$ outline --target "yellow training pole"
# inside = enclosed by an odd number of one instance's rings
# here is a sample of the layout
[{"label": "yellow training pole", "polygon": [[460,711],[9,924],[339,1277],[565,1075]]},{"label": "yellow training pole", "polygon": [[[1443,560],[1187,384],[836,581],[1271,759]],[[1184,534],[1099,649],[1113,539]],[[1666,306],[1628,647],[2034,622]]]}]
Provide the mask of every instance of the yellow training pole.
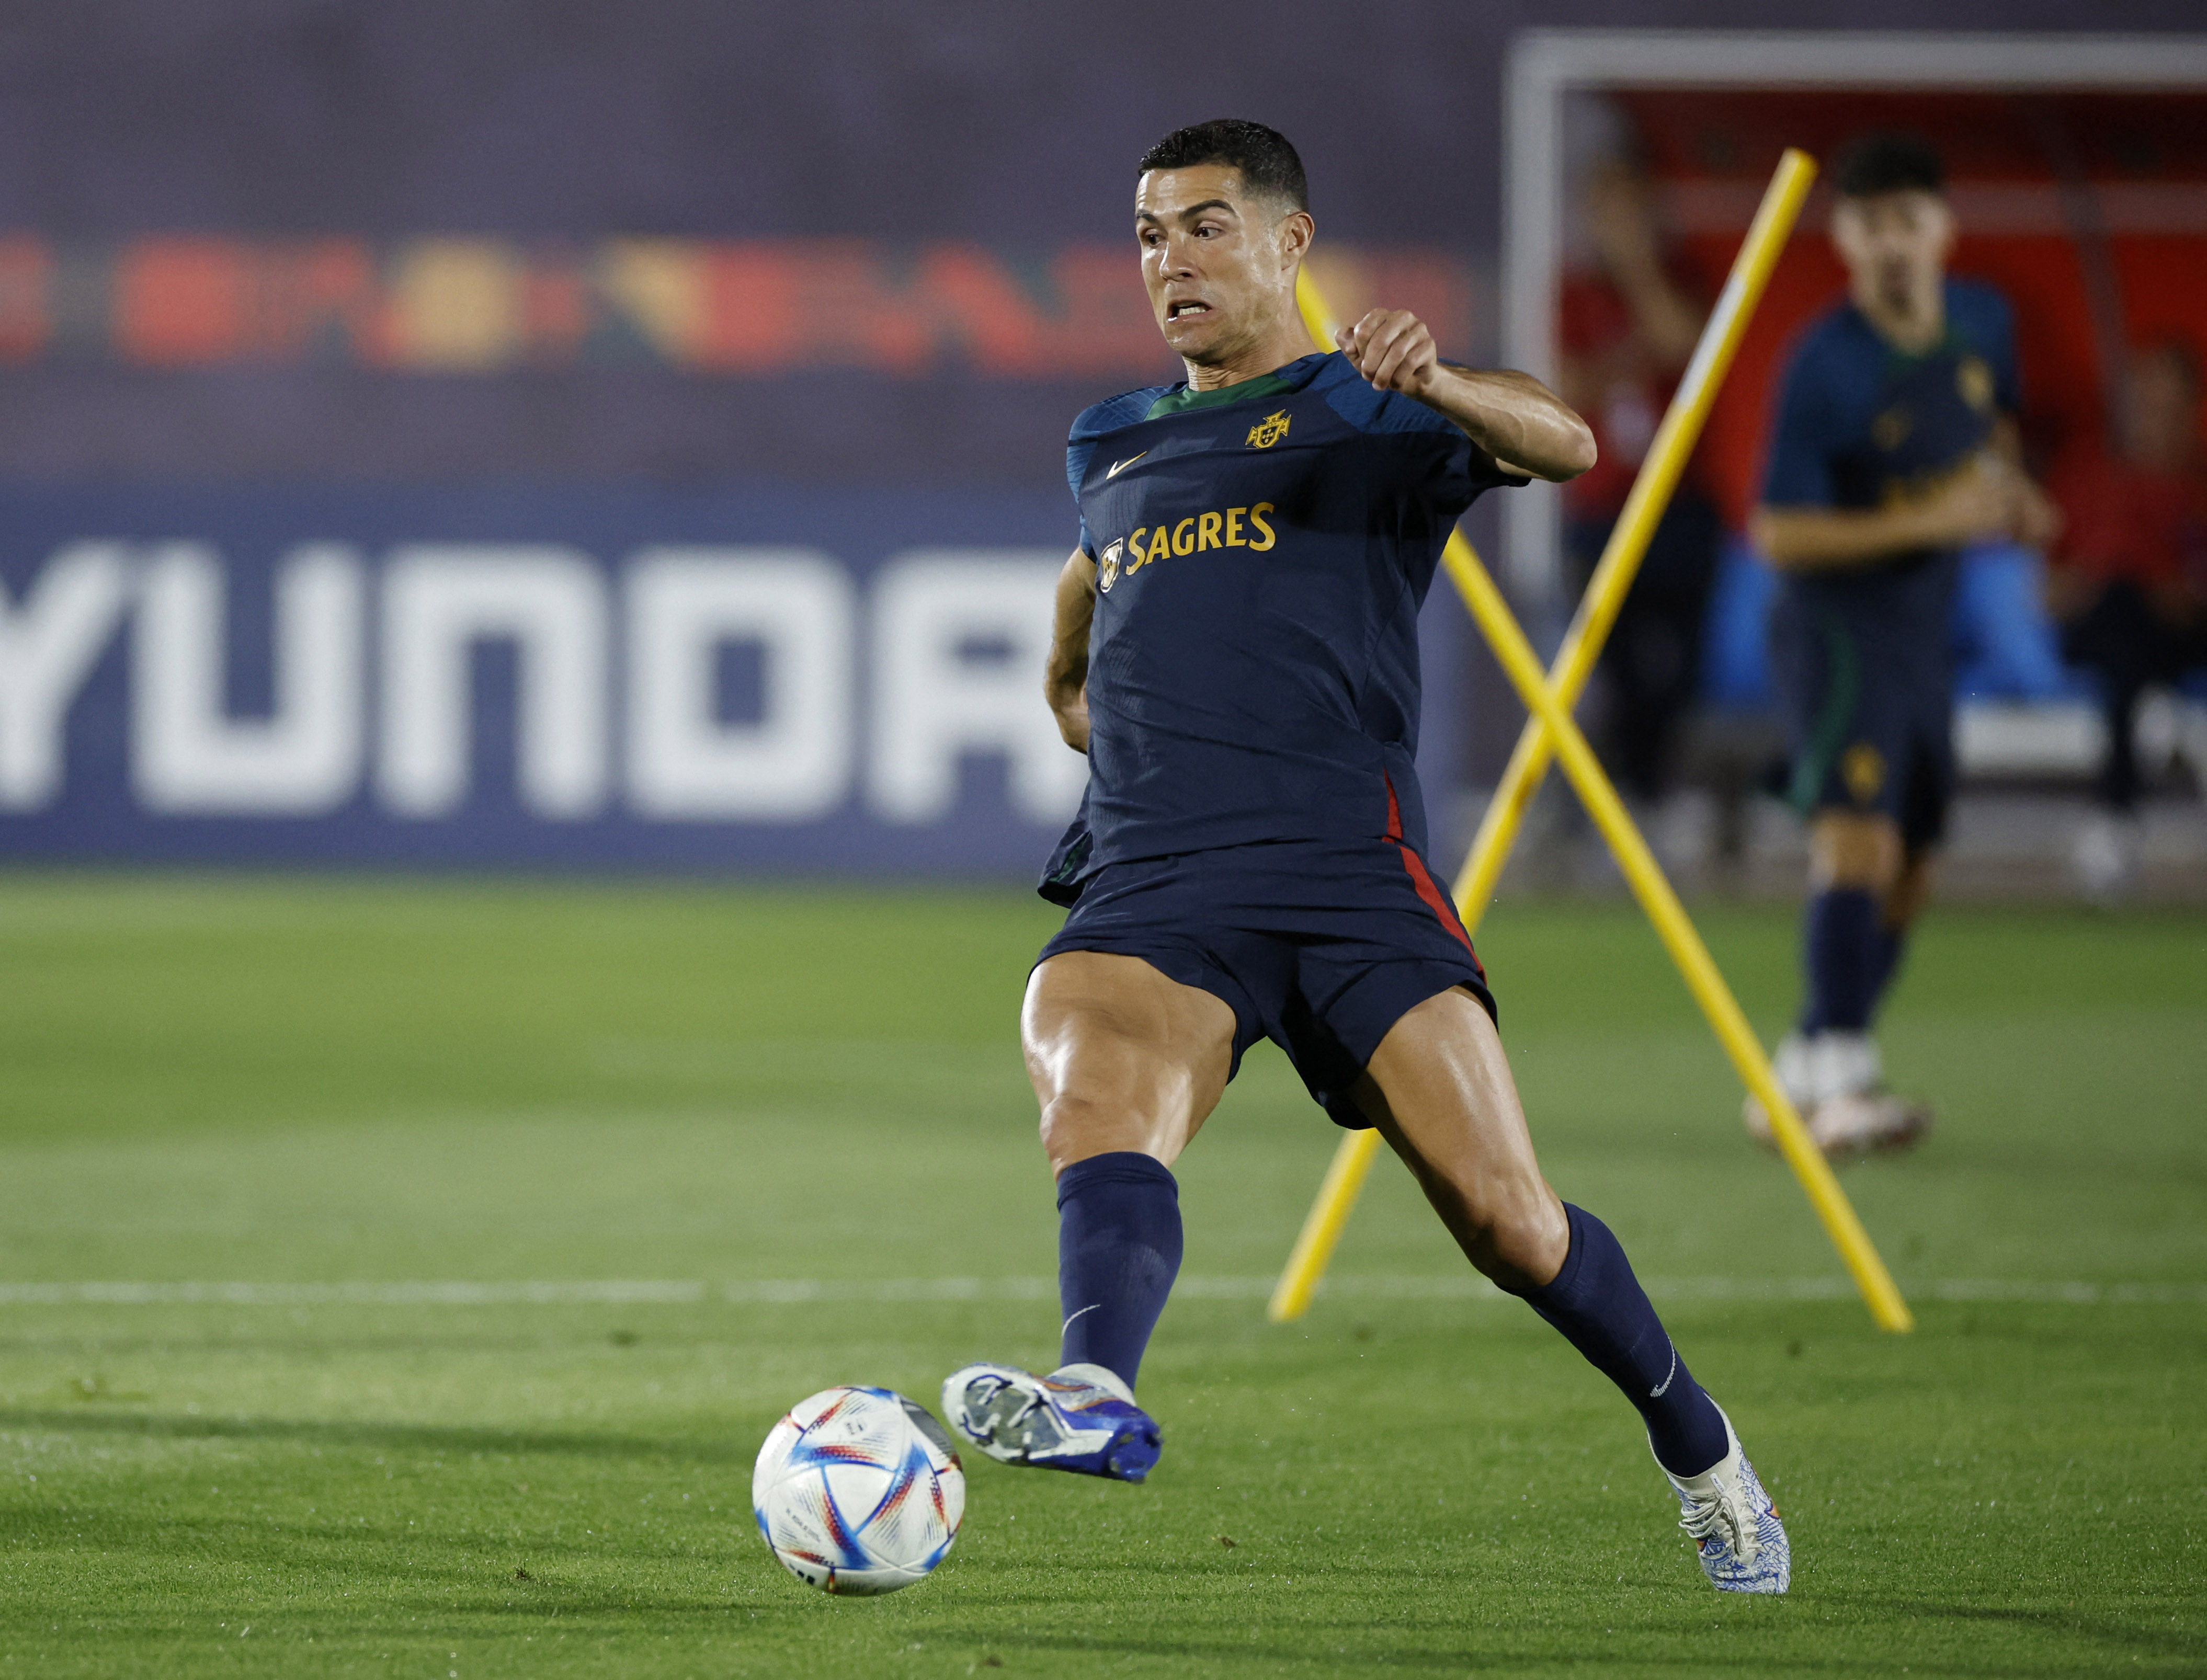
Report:
[{"label": "yellow training pole", "polygon": [[[1815,177],[1817,167],[1809,155],[1790,147],[1783,155],[1703,332],[1612,530],[1552,665],[1547,687],[1567,711],[1575,708],[1665,511]],[[1552,744],[1538,716],[1526,723],[1457,879],[1457,908],[1468,927],[1482,916],[1551,758]]]},{"label": "yellow training pole", "polygon": [[1620,801],[1574,720],[1552,692],[1534,653],[1495,584],[1467,542],[1451,539],[1444,561],[1521,698],[1542,724],[1570,780],[1744,1083],[1766,1107],[1778,1143],[1881,1328],[1899,1332],[1913,1329],[1912,1316],[1824,1157],[1785,1094],[1757,1038],[1690,921]]},{"label": "yellow training pole", "polygon": [[[1558,655],[1553,686],[1566,710],[1575,706],[1694,445],[1815,176],[1815,165],[1805,153],[1789,148],[1783,156],[1635,483]],[[1358,1131],[1345,1135],[1273,1293],[1267,1312],[1275,1323],[1299,1318],[1307,1309],[1378,1151],[1377,1132]],[[1484,817],[1459,882],[1456,903],[1468,931],[1474,934],[1551,754],[1539,719],[1530,718]],[[1297,299],[1307,331],[1322,350],[1335,347],[1338,326],[1306,269],[1299,277]]]},{"label": "yellow training pole", "polygon": [[[1369,1173],[1380,1141],[1376,1129],[1346,1131],[1268,1303],[1267,1318],[1273,1323],[1292,1321],[1304,1314]],[[1331,312],[1307,266],[1298,273],[1296,301],[1308,334],[1320,351],[1337,350],[1340,324]]]}]

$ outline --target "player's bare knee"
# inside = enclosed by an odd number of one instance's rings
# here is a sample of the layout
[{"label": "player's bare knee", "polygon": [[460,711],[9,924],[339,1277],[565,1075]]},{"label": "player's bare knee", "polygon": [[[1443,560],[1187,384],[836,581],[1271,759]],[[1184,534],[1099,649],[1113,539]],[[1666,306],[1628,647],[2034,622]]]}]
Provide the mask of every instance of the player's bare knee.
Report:
[{"label": "player's bare knee", "polygon": [[1570,1243],[1569,1224],[1560,1203],[1544,1181],[1535,1176],[1528,1181],[1488,1186],[1474,1203],[1466,1203],[1464,1229],[1458,1231],[1459,1242],[1476,1269],[1502,1288],[1520,1291],[1545,1285],[1559,1272]]},{"label": "player's bare knee", "polygon": [[1554,1280],[1569,1253],[1570,1237],[1569,1222],[1559,1200],[1543,1181],[1513,1199],[1506,1214],[1496,1223],[1493,1253],[1498,1267],[1510,1276],[1488,1273],[1498,1281],[1513,1288],[1539,1288]]},{"label": "player's bare knee", "polygon": [[1047,1097],[1042,1103],[1038,1128],[1039,1139],[1054,1173],[1075,1162],[1127,1146],[1129,1115],[1124,1104],[1102,1100],[1088,1091],[1064,1091]]}]

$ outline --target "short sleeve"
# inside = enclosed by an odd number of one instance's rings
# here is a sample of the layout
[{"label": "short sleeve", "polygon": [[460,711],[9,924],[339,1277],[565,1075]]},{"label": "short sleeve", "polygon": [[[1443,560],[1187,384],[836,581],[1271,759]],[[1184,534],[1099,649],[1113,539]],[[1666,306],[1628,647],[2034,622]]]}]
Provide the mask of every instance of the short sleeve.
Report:
[{"label": "short sleeve", "polygon": [[1068,446],[1068,480],[1074,499],[1079,526],[1078,547],[1080,552],[1092,559],[1096,557],[1094,542],[1084,517],[1079,512],[1080,488],[1096,445],[1094,439],[1082,439],[1077,433]]},{"label": "short sleeve", "polygon": [[1427,503],[1437,523],[1452,526],[1480,496],[1490,489],[1522,487],[1530,482],[1528,476],[1505,470],[1452,421],[1425,410],[1439,425],[1407,427],[1398,439],[1403,481],[1397,489]]},{"label": "short sleeve", "polygon": [[1504,470],[1453,421],[1430,407],[1401,393],[1379,392],[1361,380],[1344,381],[1325,393],[1329,405],[1368,436],[1388,440],[1398,475],[1385,493],[1418,496],[1431,503],[1444,523],[1453,523],[1479,495],[1490,488],[1522,487],[1530,478]]},{"label": "short sleeve", "polygon": [[[1111,432],[1138,422],[1146,416],[1156,399],[1164,393],[1165,387],[1148,387],[1116,396],[1082,411],[1070,428],[1067,453],[1067,476],[1078,510],[1082,489],[1092,457],[1102,439]],[[1095,543],[1082,516],[1079,527],[1080,552],[1096,559]]]},{"label": "short sleeve", "polygon": [[1781,389],[1766,469],[1761,501],[1771,507],[1835,505],[1837,499],[1831,463],[1835,445],[1833,394],[1810,345],[1804,345],[1790,364]]}]

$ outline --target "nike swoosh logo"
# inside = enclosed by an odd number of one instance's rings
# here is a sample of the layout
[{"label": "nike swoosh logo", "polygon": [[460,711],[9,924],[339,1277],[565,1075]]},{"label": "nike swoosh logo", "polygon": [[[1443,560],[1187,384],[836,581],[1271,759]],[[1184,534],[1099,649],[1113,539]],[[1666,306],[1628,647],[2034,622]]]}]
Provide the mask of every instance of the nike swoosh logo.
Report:
[{"label": "nike swoosh logo", "polygon": [[1113,463],[1107,470],[1106,476],[1107,480],[1116,475],[1120,472],[1144,457],[1150,451],[1145,451],[1134,457]]},{"label": "nike swoosh logo", "polygon": [[1675,1377],[1678,1366],[1678,1358],[1674,1344],[1672,1352],[1671,1366],[1662,1384],[1650,1391],[1650,1397],[1660,1398],[1666,1392]]}]

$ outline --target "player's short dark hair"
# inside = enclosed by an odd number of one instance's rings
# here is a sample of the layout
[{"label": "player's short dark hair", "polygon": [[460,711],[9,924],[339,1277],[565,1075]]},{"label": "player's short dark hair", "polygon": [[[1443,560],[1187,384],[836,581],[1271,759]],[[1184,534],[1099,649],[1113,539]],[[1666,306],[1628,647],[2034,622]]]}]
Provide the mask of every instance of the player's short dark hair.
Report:
[{"label": "player's short dark hair", "polygon": [[1873,133],[1855,140],[1845,148],[1833,167],[1833,188],[1840,197],[1861,199],[1911,190],[1939,194],[1945,190],[1944,163],[1935,148],[1921,137],[1909,133]]},{"label": "player's short dark hair", "polygon": [[1220,118],[1176,129],[1150,147],[1138,163],[1138,175],[1157,170],[1175,170],[1209,164],[1235,167],[1249,193],[1284,200],[1297,210],[1308,211],[1307,177],[1298,153],[1286,137],[1267,126],[1244,119]]}]

